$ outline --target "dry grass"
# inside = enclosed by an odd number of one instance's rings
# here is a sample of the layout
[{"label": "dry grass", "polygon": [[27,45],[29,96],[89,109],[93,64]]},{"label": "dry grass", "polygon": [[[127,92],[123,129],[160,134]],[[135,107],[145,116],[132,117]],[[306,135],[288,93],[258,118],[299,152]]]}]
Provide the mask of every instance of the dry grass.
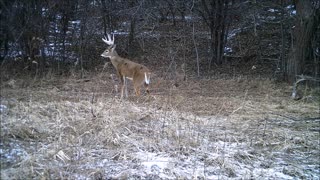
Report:
[{"label": "dry grass", "polygon": [[83,80],[68,78],[59,80],[55,78],[29,82],[14,80],[3,83],[1,93],[1,140],[0,144],[1,160],[1,179],[22,179],[26,178],[45,179],[69,178],[74,179],[146,179],[190,179],[194,178],[207,179],[227,178],[244,179],[291,179],[319,179],[319,129],[319,99],[292,101],[289,97],[291,88],[281,84],[276,84],[269,80],[239,78],[235,79],[206,79],[175,83],[168,80],[156,80],[152,96],[130,97],[126,100],[120,100],[115,93],[112,80],[105,74]]}]

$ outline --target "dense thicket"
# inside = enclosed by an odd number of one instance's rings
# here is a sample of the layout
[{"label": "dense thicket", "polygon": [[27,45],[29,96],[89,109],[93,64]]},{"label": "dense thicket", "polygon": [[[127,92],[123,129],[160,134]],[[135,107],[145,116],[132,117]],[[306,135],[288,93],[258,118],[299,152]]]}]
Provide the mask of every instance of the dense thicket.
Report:
[{"label": "dense thicket", "polygon": [[2,0],[1,5],[1,69],[7,69],[6,73],[15,74],[25,72],[42,75],[49,70],[60,73],[72,68],[80,71],[93,69],[102,62],[100,55],[106,46],[100,39],[107,33],[114,32],[121,55],[140,60],[157,67],[169,66],[162,69],[177,68],[178,63],[185,65],[199,76],[212,72],[212,68],[232,62],[245,66],[248,61],[254,60],[254,67],[262,71],[264,67],[271,67],[274,76],[281,79],[294,80],[296,75],[305,74],[315,77],[319,77],[319,60],[320,34],[319,19],[320,15],[319,2],[315,0],[300,1],[281,0],[277,1],[241,0],[162,0],[158,1],[146,0],[131,0],[127,1],[117,0],[24,0]]}]

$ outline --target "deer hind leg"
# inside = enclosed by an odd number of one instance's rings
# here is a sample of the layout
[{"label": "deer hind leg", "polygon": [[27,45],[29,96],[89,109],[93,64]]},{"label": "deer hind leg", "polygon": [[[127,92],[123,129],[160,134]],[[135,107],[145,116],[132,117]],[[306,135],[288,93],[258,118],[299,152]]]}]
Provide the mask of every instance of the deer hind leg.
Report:
[{"label": "deer hind leg", "polygon": [[124,80],[125,92],[126,98],[128,98],[128,94],[127,81],[125,76],[124,75]]},{"label": "deer hind leg", "polygon": [[122,84],[121,87],[121,100],[123,98],[124,90],[124,84]]}]

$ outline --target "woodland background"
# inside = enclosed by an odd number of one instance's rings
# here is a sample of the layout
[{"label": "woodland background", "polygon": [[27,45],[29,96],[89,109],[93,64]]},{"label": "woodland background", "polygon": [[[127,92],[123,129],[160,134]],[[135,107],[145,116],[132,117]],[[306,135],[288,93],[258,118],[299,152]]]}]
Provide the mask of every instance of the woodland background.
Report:
[{"label": "woodland background", "polygon": [[[319,54],[320,50],[320,0],[127,0],[0,0],[0,62],[1,66],[0,103],[0,179],[206,179],[320,179],[320,116]],[[133,96],[132,81],[128,83],[129,97],[123,100],[119,96],[119,79],[115,74],[115,69],[107,58],[102,58],[101,53],[108,47],[101,39],[108,33],[114,33],[118,54],[148,67],[152,71],[150,96],[143,91],[140,97]]]},{"label": "woodland background", "polygon": [[232,70],[273,77],[279,80],[296,81],[296,75],[307,75],[319,79],[319,19],[320,15],[319,2],[315,0],[301,1],[284,0],[272,1],[220,0],[216,1],[198,0],[162,0],[158,1],[146,0],[131,0],[127,1],[117,0],[78,0],[62,1],[50,0],[42,1],[33,0],[29,1],[1,1],[1,61],[2,77],[15,76],[21,74],[29,74],[41,76],[49,72],[56,74],[69,74],[71,69],[79,72],[90,71],[102,67],[103,60],[100,55],[106,47],[101,38],[108,33],[115,33],[118,52],[121,56],[130,58],[139,63],[145,64],[155,71],[172,73],[183,64],[183,70],[186,74],[204,76],[217,73],[214,69],[227,65],[233,66]]}]

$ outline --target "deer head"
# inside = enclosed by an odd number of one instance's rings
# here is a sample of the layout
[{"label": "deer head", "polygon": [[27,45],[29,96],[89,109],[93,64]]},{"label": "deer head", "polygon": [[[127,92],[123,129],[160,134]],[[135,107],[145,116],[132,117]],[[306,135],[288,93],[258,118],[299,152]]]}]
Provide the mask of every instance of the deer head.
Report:
[{"label": "deer head", "polygon": [[137,96],[141,95],[140,94],[140,86],[144,85],[146,88],[147,93],[149,93],[149,91],[148,87],[150,83],[150,77],[151,73],[149,69],[145,66],[131,61],[127,59],[120,57],[115,50],[116,46],[114,43],[114,34],[111,39],[110,34],[107,34],[107,37],[101,39],[109,46],[101,55],[101,56],[106,58],[110,58],[111,62],[115,68],[119,77],[121,81],[121,98],[123,97],[124,89],[125,87],[126,89],[126,97],[128,96],[126,83],[126,79],[129,79],[133,81],[134,89]]},{"label": "deer head", "polygon": [[111,57],[116,56],[118,55],[115,50],[116,46],[114,43],[114,33],[111,39],[111,37],[110,34],[107,34],[107,37],[102,38],[103,41],[108,45],[110,46],[100,55],[103,57],[110,58],[111,60]]}]

